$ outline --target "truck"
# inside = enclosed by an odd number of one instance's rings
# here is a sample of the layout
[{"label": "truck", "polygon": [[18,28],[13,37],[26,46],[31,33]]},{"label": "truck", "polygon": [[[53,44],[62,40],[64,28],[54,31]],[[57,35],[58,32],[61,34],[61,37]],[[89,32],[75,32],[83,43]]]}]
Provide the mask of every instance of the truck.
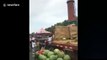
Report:
[{"label": "truck", "polygon": [[78,33],[77,26],[75,24],[71,24],[67,26],[55,26],[53,37],[52,39],[52,43],[53,47],[60,49],[71,55],[71,57],[74,59],[72,60],[77,60],[77,56],[78,52],[77,54],[78,48],[78,38],[77,31]]}]

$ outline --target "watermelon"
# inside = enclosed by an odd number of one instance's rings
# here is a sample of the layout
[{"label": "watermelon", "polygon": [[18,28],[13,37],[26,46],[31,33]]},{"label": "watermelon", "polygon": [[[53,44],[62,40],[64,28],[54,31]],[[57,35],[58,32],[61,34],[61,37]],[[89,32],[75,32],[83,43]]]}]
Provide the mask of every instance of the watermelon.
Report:
[{"label": "watermelon", "polygon": [[58,52],[58,57],[63,58],[65,54],[63,51],[59,51],[61,52]]},{"label": "watermelon", "polygon": [[47,56],[50,57],[52,55],[54,55],[54,52],[50,51],[51,52],[48,52]]},{"label": "watermelon", "polygon": [[55,49],[54,52],[56,54],[57,54],[61,51],[59,49]]},{"label": "watermelon", "polygon": [[57,58],[57,60],[64,60],[61,58]]},{"label": "watermelon", "polygon": [[46,60],[48,58],[45,56],[40,54],[39,56],[39,60]]},{"label": "watermelon", "polygon": [[43,54],[46,55],[48,54],[49,50],[44,50]]},{"label": "watermelon", "polygon": [[48,58],[51,60],[56,60],[57,58],[57,56],[56,55],[52,55]]},{"label": "watermelon", "polygon": [[58,57],[58,55],[54,55],[56,56],[57,59]]},{"label": "watermelon", "polygon": [[64,60],[70,60],[71,59],[69,55],[65,55],[64,58]]},{"label": "watermelon", "polygon": [[50,60],[48,57],[46,60]]}]

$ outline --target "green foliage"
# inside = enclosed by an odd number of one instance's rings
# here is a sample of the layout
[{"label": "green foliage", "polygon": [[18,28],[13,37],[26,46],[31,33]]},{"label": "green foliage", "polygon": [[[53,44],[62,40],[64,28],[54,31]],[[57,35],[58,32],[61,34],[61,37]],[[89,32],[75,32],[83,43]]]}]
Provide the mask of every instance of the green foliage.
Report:
[{"label": "green foliage", "polygon": [[35,32],[33,32],[29,35],[32,37],[36,36],[35,35]]}]

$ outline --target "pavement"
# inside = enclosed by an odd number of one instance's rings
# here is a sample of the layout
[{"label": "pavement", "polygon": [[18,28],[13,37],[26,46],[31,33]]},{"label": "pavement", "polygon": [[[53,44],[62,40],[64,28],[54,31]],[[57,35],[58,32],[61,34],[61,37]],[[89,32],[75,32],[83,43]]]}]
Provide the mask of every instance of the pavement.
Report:
[{"label": "pavement", "polygon": [[32,49],[30,49],[29,54],[29,56],[30,60],[35,60],[35,56]]}]

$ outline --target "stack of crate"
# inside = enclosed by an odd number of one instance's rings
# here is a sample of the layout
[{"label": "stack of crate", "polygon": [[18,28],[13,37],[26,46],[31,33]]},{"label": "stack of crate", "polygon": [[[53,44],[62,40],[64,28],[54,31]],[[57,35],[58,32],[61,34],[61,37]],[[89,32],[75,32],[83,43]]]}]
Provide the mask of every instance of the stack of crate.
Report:
[{"label": "stack of crate", "polygon": [[63,40],[63,38],[66,40],[72,39],[70,40],[74,39],[77,39],[77,26],[73,24],[70,25],[66,26],[56,26],[54,32],[54,40]]},{"label": "stack of crate", "polygon": [[78,32],[77,26],[74,24],[69,25],[68,27],[70,31],[70,34],[71,38],[70,36],[71,40],[77,40],[78,38],[77,33],[78,35],[77,31]]},{"label": "stack of crate", "polygon": [[65,39],[65,40],[70,38],[69,28],[65,26],[56,26],[54,32],[54,40],[61,40]]}]

